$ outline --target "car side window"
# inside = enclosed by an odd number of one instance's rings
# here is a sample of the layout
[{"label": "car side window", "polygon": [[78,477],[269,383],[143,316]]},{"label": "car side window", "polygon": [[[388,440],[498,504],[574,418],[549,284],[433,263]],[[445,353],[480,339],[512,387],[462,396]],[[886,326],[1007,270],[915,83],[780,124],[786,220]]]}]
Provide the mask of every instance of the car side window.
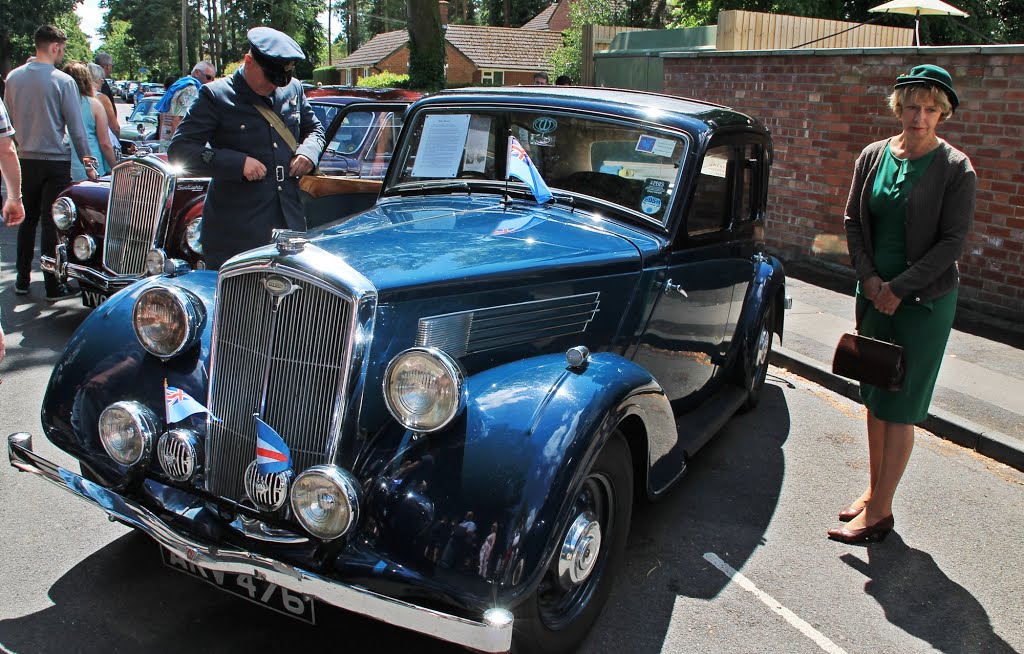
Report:
[{"label": "car side window", "polygon": [[737,178],[737,209],[734,222],[741,223],[757,220],[760,216],[763,205],[762,197],[766,190],[763,183],[766,152],[762,144],[755,143],[746,143],[742,148],[740,163],[742,172]]},{"label": "car side window", "polygon": [[700,172],[697,176],[693,200],[687,217],[686,232],[688,236],[698,236],[717,232],[728,227],[732,213],[731,177],[735,175],[734,149],[732,145],[720,145],[708,149],[702,162]]}]

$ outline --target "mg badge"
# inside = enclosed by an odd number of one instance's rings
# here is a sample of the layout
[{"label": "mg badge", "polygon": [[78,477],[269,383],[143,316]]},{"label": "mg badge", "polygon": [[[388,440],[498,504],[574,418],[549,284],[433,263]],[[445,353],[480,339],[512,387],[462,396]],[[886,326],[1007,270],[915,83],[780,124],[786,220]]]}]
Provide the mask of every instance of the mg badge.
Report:
[{"label": "mg badge", "polygon": [[272,275],[267,277],[263,280],[263,284],[266,290],[274,297],[284,297],[295,291],[295,285],[287,278],[277,275]]}]

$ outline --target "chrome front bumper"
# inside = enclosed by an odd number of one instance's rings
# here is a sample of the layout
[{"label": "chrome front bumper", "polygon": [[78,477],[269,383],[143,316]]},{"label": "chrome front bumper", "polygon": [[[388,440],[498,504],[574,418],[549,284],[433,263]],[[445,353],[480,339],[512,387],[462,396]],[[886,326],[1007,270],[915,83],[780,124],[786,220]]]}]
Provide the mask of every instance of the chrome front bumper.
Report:
[{"label": "chrome front bumper", "polygon": [[85,282],[92,287],[96,287],[110,295],[138,281],[141,277],[131,276],[127,277],[109,276],[93,268],[68,262],[67,245],[59,244],[56,249],[54,258],[43,254],[40,258],[40,266],[43,271],[53,274],[57,277],[60,283],[66,283],[70,278]]},{"label": "chrome front bumper", "polygon": [[21,471],[36,474],[78,497],[96,505],[112,517],[146,533],[167,550],[206,570],[252,575],[301,594],[308,595],[331,605],[394,625],[483,652],[506,652],[510,649],[513,630],[512,614],[504,609],[488,609],[478,622],[421,607],[360,588],[333,581],[302,569],[243,550],[207,545],[194,540],[164,522],[150,511],[127,498],[91,482],[35,454],[32,450],[31,434],[15,433],[8,437],[10,465]]}]

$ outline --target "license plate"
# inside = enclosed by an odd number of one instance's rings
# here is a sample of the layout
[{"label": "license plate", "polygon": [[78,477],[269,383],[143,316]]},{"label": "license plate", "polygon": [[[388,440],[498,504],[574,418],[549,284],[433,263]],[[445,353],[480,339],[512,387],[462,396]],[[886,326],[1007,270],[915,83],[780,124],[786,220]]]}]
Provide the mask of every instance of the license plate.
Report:
[{"label": "license plate", "polygon": [[82,289],[82,297],[83,305],[87,307],[98,307],[109,297],[100,292]]},{"label": "license plate", "polygon": [[248,574],[229,573],[205,569],[159,546],[164,564],[189,576],[200,579],[230,593],[307,623],[315,624],[314,603],[313,598],[295,592]]}]

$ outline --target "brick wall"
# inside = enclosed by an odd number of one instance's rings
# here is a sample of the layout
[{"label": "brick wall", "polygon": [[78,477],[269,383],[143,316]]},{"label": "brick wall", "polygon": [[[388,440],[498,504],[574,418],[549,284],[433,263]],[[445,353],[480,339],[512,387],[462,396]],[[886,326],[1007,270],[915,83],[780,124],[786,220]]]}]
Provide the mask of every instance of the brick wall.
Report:
[{"label": "brick wall", "polygon": [[896,75],[920,63],[935,63],[951,72],[961,103],[959,111],[938,129],[939,136],[970,156],[978,176],[977,208],[973,230],[960,263],[962,304],[1002,317],[1024,320],[1024,58],[1024,46],[973,46],[969,47],[698,53],[665,58],[665,92],[725,104],[760,119],[771,129],[776,147],[769,201],[769,245],[785,260],[816,258],[848,264],[842,220],[853,164],[861,149],[869,143],[898,133],[900,127],[885,103]]}]

